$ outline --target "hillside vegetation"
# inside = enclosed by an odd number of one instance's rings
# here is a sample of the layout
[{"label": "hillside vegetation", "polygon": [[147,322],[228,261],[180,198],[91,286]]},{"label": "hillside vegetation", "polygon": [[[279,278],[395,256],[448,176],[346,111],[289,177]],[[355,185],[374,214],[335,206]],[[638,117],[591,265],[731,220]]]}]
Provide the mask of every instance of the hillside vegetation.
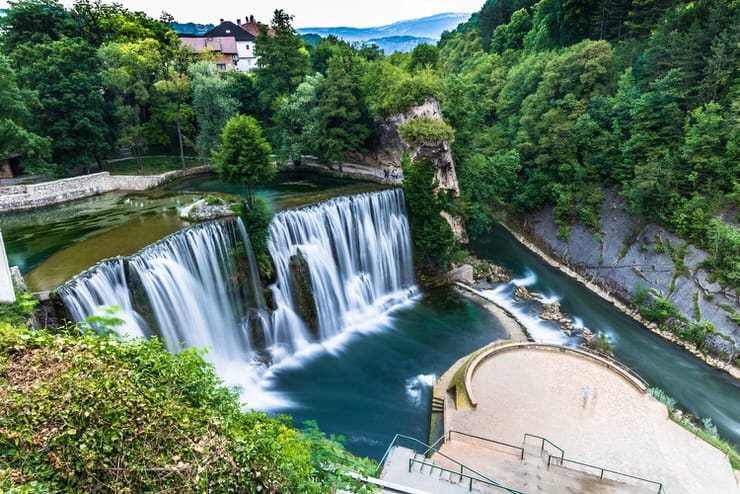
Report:
[{"label": "hillside vegetation", "polygon": [[626,199],[631,212],[649,222],[661,224],[711,254],[704,266],[716,281],[737,291],[740,286],[740,232],[737,226],[740,167],[740,3],[731,0],[669,1],[658,0],[574,1],[488,0],[479,12],[453,32],[444,34],[439,46],[446,83],[443,114],[455,130],[454,148],[469,231],[474,236],[485,232],[500,211],[531,212],[553,203],[561,237],[567,240],[571,224],[581,223],[599,235],[600,207],[605,198],[604,188],[614,188]]},{"label": "hillside vegetation", "polygon": [[175,355],[167,352],[160,340],[123,341],[114,336],[80,335],[76,329],[56,335],[44,330],[31,332],[0,322],[0,492],[211,492],[326,493],[337,487],[363,493],[365,488],[348,476],[350,468],[367,474],[370,463],[351,457],[334,438],[327,438],[310,422],[302,432],[293,428],[288,417],[269,417],[264,413],[242,411],[236,392],[224,387],[211,368],[201,357],[202,351],[188,348]]}]

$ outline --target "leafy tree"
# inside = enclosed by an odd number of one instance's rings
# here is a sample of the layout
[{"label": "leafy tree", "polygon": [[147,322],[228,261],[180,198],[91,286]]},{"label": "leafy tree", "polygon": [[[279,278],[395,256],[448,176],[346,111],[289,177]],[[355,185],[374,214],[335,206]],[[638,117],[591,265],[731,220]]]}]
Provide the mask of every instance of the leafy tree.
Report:
[{"label": "leafy tree", "polygon": [[[157,130],[161,132],[169,126],[174,125],[182,168],[186,168],[184,148],[186,144],[191,145],[189,137],[192,133],[194,116],[190,103],[191,81],[187,72],[188,62],[193,58],[189,51],[182,46],[174,63],[166,67],[163,78],[156,82],[153,87],[154,103],[152,107],[152,117],[147,124],[148,134],[152,141],[152,132]],[[162,142],[167,145],[170,141],[169,136],[163,136]]]},{"label": "leafy tree", "polygon": [[409,65],[409,71],[412,72],[421,68],[427,68],[437,70],[440,68],[440,57],[438,48],[434,46],[425,43],[421,43],[415,47],[411,54],[411,59]]},{"label": "leafy tree", "polygon": [[268,33],[267,27],[263,27],[255,42],[255,55],[259,57],[258,65],[254,72],[256,76],[256,86],[259,92],[261,102],[264,108],[271,109],[278,97],[292,93],[308,74],[310,69],[310,57],[308,51],[303,42],[296,34],[291,24],[293,17],[280,9],[276,9],[270,24],[273,33]]},{"label": "leafy tree", "polygon": [[142,149],[145,145],[143,127],[154,83],[162,67],[161,55],[159,42],[153,39],[145,39],[140,41],[121,43],[108,43],[99,49],[99,53],[105,64],[105,69],[102,74],[108,98],[112,99],[115,105],[118,124],[118,145],[130,147],[137,161],[139,172],[143,171]]},{"label": "leafy tree", "polygon": [[237,101],[237,112],[246,115],[251,115],[263,122],[269,119],[269,115],[265,112],[259,103],[259,94],[256,85],[256,77],[251,73],[244,73],[237,70],[231,70],[221,74],[226,80],[225,92],[228,96]]},{"label": "leafy tree", "polygon": [[740,164],[736,161],[729,161],[727,152],[728,130],[722,114],[722,109],[720,105],[712,102],[691,112],[690,119],[685,126],[685,140],[680,152],[686,164],[686,183],[691,189],[712,196],[716,191],[731,192],[732,178],[740,176]]},{"label": "leafy tree", "polygon": [[19,65],[18,80],[23,86],[34,90],[38,96],[40,104],[33,112],[33,129],[37,134],[49,137],[52,143],[52,159],[61,166],[68,168],[82,164],[86,166],[90,158],[107,155],[111,147],[112,135],[105,117],[105,104],[101,90],[100,61],[93,47],[79,39],[64,38],[46,44],[34,45],[21,45],[14,51],[13,60],[25,60]]},{"label": "leafy tree", "polygon": [[320,121],[318,90],[324,78],[320,73],[314,76],[307,76],[304,82],[300,84],[294,93],[288,97],[284,97],[279,100],[274,118],[276,127],[274,131],[279,157],[281,161],[288,159],[300,165],[302,155],[315,152],[318,136]]},{"label": "leafy tree", "polygon": [[342,165],[344,158],[346,152],[361,152],[366,150],[366,143],[371,134],[371,127],[369,115],[365,106],[360,81],[361,61],[358,57],[349,55],[330,59],[327,76],[319,86],[319,102],[320,120],[318,130],[318,156],[323,163]]},{"label": "leafy tree", "polygon": [[227,93],[228,81],[215,74],[212,64],[205,62],[200,62],[190,66],[188,72],[192,81],[192,103],[199,129],[196,139],[196,148],[201,156],[207,160],[220,141],[222,132],[227,122],[236,112],[238,102]]},{"label": "leafy tree", "polygon": [[27,44],[38,45],[47,44],[53,41],[57,41],[63,38],[76,36],[77,31],[73,19],[63,5],[52,0],[22,0],[15,2],[11,2],[5,16],[0,16],[0,33],[2,33],[2,42],[0,48],[5,54],[11,54],[18,46]]},{"label": "leafy tree", "polygon": [[416,256],[426,272],[433,272],[437,271],[442,272],[449,268],[451,262],[456,249],[456,241],[449,225],[440,214],[442,210],[442,203],[437,195],[434,165],[428,161],[411,162],[405,155],[402,165],[404,172],[403,188],[409,208],[410,220]]},{"label": "leafy tree", "polygon": [[31,110],[40,104],[33,92],[18,87],[16,76],[5,56],[0,54],[0,157],[7,158],[12,154],[21,154],[24,159],[24,169],[28,172],[39,172],[48,169],[46,162],[50,156],[50,140],[37,134],[30,130],[32,115]]},{"label": "leafy tree", "polygon": [[229,120],[223,130],[219,150],[213,153],[214,169],[221,179],[230,183],[244,183],[246,190],[246,196],[249,207],[253,206],[254,200],[252,189],[256,186],[269,180],[276,171],[271,156],[272,150],[267,140],[263,137],[261,128],[256,120],[252,116],[236,115]]}]

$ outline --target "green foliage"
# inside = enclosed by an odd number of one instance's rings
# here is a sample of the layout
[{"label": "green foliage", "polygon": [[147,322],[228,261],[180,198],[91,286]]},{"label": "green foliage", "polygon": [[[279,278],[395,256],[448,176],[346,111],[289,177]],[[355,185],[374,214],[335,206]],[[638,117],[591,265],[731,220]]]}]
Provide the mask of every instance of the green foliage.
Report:
[{"label": "green foliage", "polygon": [[454,141],[454,131],[448,124],[441,120],[426,118],[416,118],[398,126],[398,131],[406,142],[417,145],[425,142]]},{"label": "green foliage", "polygon": [[19,87],[15,72],[12,68],[8,59],[0,53],[0,157],[6,158],[12,154],[20,154],[25,158],[24,167],[30,171],[42,171],[48,168],[46,161],[50,156],[50,140],[31,131],[32,119],[32,108],[39,106],[39,101],[34,92]]},{"label": "green foliage", "polygon": [[229,119],[235,115],[238,102],[229,95],[227,89],[229,82],[214,73],[214,68],[205,61],[189,66],[188,72],[192,80],[192,103],[199,129],[196,139],[196,149],[204,159],[208,160],[213,152],[221,141],[222,132]]},{"label": "green foliage", "polygon": [[361,79],[364,62],[360,57],[353,54],[345,54],[330,59],[326,77],[320,82],[318,89],[318,109],[319,113],[318,122],[316,151],[321,162],[331,165],[343,163],[345,152],[367,152],[367,144],[372,132],[371,119],[365,101]]},{"label": "green foliage", "polygon": [[5,492],[90,492],[103,490],[114,492],[277,492],[325,493],[337,488],[356,488],[358,483],[347,474],[350,468],[367,473],[368,461],[355,459],[344,451],[335,438],[327,438],[312,426],[303,433],[290,427],[287,417],[271,417],[259,412],[242,412],[236,391],[224,387],[199,350],[185,349],[175,355],[167,352],[160,340],[124,340],[91,334],[80,335],[76,330],[55,335],[45,330],[31,332],[0,323],[0,447],[0,488]]},{"label": "green foliage", "polygon": [[257,261],[260,273],[264,279],[268,280],[272,278],[272,260],[269,252],[267,243],[269,235],[269,226],[274,216],[274,212],[267,201],[261,197],[255,197],[252,205],[245,208],[243,214],[243,218],[245,226],[249,235],[250,242]]},{"label": "green foliage", "polygon": [[434,167],[429,161],[411,162],[406,155],[403,162],[404,178],[403,187],[409,209],[411,229],[417,257],[425,271],[434,272],[438,271],[442,272],[448,269],[457,249],[457,244],[450,226],[440,214],[442,210],[442,203],[435,190],[436,186]]},{"label": "green foliage", "polygon": [[218,151],[214,153],[214,169],[221,179],[230,183],[241,183],[245,185],[248,204],[253,204],[252,188],[269,180],[276,172],[271,156],[272,150],[267,140],[263,137],[261,128],[256,120],[252,116],[236,115],[227,122],[221,135],[221,143]]},{"label": "green foliage", "polygon": [[275,146],[280,162],[291,161],[300,164],[302,155],[307,154],[314,154],[316,151],[320,126],[319,89],[324,78],[320,73],[313,76],[307,76],[290,96],[280,98],[276,104],[274,119],[276,126],[274,133]]},{"label": "green foliage", "polygon": [[438,73],[428,68],[424,68],[412,74],[401,71],[388,71],[394,75],[392,79],[384,81],[385,87],[380,86],[378,97],[380,101],[379,110],[382,115],[387,116],[406,112],[413,107],[422,104],[428,98],[440,98],[443,91],[443,80]]},{"label": "green foliage", "polygon": [[32,326],[33,320],[35,313],[35,309],[38,303],[31,293],[24,292],[14,289],[16,300],[13,304],[0,304],[0,323],[5,323],[15,327],[27,327]]},{"label": "green foliage", "polygon": [[594,2],[543,0],[539,1],[489,0],[470,21],[442,38],[439,48],[446,85],[444,113],[456,134],[454,150],[461,189],[474,236],[497,211],[487,203],[486,177],[480,175],[484,156],[516,150],[522,163],[506,204],[511,211],[526,212],[552,205],[562,231],[577,222],[598,231],[604,187],[615,189],[626,198],[630,210],[645,222],[658,223],[713,254],[705,266],[720,283],[738,288],[736,226],[720,219],[727,211],[737,209],[740,150],[738,146],[739,88],[731,60],[738,57],[739,30],[728,27],[740,24],[738,3],[727,0],[665,2],[660,0]]},{"label": "green foliage", "polygon": [[263,108],[271,109],[278,98],[292,93],[309,73],[311,63],[309,53],[302,40],[296,34],[291,24],[293,16],[287,14],[281,9],[276,9],[270,25],[274,35],[269,34],[265,28],[255,40],[255,55],[259,57],[257,67],[255,71],[256,78],[255,82],[261,104]]},{"label": "green foliage", "polygon": [[440,57],[438,48],[434,46],[425,43],[421,43],[415,47],[411,54],[411,59],[409,63],[409,71],[413,72],[418,69],[424,68],[436,70],[440,68]]}]

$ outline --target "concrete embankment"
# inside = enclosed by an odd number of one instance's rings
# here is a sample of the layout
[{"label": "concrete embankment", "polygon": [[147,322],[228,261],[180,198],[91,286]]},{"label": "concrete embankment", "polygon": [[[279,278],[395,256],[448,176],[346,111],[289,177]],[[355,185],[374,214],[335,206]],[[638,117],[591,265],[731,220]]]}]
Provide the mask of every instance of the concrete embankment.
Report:
[{"label": "concrete embankment", "polygon": [[108,172],[102,172],[35,184],[15,185],[0,187],[0,213],[19,211],[43,207],[114,191],[139,191],[151,189],[176,179],[209,172],[209,167],[204,166],[173,171],[158,175],[133,176],[121,175],[112,175]]}]

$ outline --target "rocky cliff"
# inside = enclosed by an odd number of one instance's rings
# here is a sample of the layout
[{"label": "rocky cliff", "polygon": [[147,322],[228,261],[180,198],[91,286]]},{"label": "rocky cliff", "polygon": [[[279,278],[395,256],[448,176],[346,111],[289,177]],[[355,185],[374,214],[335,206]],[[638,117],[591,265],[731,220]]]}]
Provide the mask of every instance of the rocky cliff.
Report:
[{"label": "rocky cliff", "polygon": [[392,116],[382,123],[380,127],[380,136],[376,159],[383,165],[399,166],[404,150],[408,153],[412,161],[428,160],[435,165],[436,177],[440,189],[452,191],[455,196],[459,196],[459,188],[451,149],[448,141],[423,142],[417,145],[412,145],[404,141],[398,130],[399,125],[406,123],[411,120],[421,118],[443,120],[439,102],[435,99],[429,98],[421,105],[413,107],[406,113]]},{"label": "rocky cliff", "polygon": [[[699,266],[709,255],[658,226],[641,224],[638,219],[627,214],[620,199],[613,194],[609,194],[601,209],[601,229],[597,233],[578,225],[573,226],[566,241],[558,237],[559,227],[555,224],[552,208],[547,208],[525,217],[521,226],[525,236],[551,258],[576,272],[607,296],[627,305],[638,289],[647,288],[657,296],[665,298],[690,321],[710,321],[721,335],[708,334],[702,347],[711,354],[729,363],[740,356],[740,326],[730,318],[738,312],[739,300],[737,292],[709,281],[709,274]],[[654,324],[648,324],[652,329],[657,330]]]}]

